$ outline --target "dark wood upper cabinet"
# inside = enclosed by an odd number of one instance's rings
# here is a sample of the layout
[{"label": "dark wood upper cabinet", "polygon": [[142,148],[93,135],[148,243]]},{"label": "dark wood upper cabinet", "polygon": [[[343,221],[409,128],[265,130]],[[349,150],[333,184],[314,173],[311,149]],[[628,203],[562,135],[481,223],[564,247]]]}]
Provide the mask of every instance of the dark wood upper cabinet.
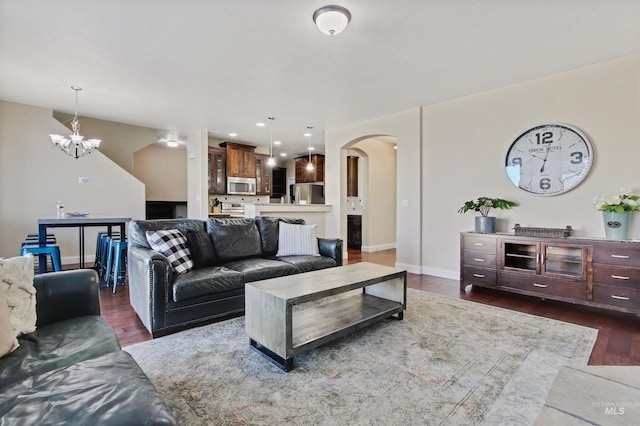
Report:
[{"label": "dark wood upper cabinet", "polygon": [[271,171],[272,167],[268,166],[267,162],[270,156],[266,154],[255,154],[255,162],[256,184],[256,195],[271,195]]},{"label": "dark wood upper cabinet", "polygon": [[359,156],[347,156],[347,196],[358,196],[358,166]]},{"label": "dark wood upper cabinet", "polygon": [[309,156],[295,158],[295,171],[296,183],[319,182],[324,182],[324,155],[318,154],[311,154],[311,163],[314,167],[312,171],[308,171],[306,168],[309,161]]},{"label": "dark wood upper cabinet", "polygon": [[239,177],[256,178],[256,161],[255,148],[256,147],[245,145],[226,142],[220,145],[226,147],[226,174],[230,177]]},{"label": "dark wood upper cabinet", "polygon": [[226,149],[223,148],[209,147],[208,152],[208,192],[211,194],[226,194]]}]

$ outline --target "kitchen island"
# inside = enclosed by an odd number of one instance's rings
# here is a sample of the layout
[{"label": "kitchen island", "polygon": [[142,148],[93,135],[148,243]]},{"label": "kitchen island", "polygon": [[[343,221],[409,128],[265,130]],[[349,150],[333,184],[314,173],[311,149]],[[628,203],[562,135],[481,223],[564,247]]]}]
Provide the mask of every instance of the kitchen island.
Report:
[{"label": "kitchen island", "polygon": [[249,218],[253,218],[257,216],[271,216],[293,218],[300,218],[304,219],[306,224],[317,224],[317,237],[326,237],[326,214],[332,211],[332,205],[318,204],[280,204],[276,203],[268,204],[254,204],[246,203],[244,215]]}]

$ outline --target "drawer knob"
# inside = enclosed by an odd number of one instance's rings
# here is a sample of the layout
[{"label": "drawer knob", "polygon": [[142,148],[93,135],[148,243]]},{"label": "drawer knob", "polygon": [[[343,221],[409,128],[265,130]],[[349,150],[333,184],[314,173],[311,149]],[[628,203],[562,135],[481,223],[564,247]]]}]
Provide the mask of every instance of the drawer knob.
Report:
[{"label": "drawer knob", "polygon": [[619,300],[623,300],[627,301],[631,299],[628,297],[613,295],[611,295],[611,298]]},{"label": "drawer knob", "polygon": [[613,258],[624,259],[629,259],[630,256],[626,255],[621,255],[611,254],[612,259]]},{"label": "drawer knob", "polygon": [[631,277],[623,276],[615,275],[611,275],[611,278],[622,280],[629,280],[630,278]]},{"label": "drawer knob", "polygon": [[477,262],[483,262],[486,260],[478,258],[474,258],[473,260]]},{"label": "drawer knob", "polygon": [[474,277],[481,278],[485,278],[485,275],[479,274],[473,274]]},{"label": "drawer knob", "polygon": [[547,288],[547,285],[537,283],[533,283],[534,286],[536,287],[543,288]]}]

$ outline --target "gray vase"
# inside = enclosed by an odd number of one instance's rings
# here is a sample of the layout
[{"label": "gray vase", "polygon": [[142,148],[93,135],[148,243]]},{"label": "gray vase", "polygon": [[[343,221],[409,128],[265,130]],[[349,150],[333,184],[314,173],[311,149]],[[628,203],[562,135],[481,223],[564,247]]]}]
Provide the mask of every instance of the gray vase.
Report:
[{"label": "gray vase", "polygon": [[475,219],[475,233],[483,233],[488,234],[495,233],[495,226],[496,218],[492,217],[476,216]]}]

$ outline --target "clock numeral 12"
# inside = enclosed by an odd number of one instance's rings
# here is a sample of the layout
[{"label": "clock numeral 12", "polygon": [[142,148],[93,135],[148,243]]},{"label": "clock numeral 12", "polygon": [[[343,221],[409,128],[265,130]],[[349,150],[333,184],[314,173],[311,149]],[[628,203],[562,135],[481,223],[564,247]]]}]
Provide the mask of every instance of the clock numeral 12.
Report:
[{"label": "clock numeral 12", "polygon": [[535,133],[537,143],[538,145],[543,144],[549,144],[553,143],[553,133],[551,132],[545,132],[541,134],[539,133]]}]

